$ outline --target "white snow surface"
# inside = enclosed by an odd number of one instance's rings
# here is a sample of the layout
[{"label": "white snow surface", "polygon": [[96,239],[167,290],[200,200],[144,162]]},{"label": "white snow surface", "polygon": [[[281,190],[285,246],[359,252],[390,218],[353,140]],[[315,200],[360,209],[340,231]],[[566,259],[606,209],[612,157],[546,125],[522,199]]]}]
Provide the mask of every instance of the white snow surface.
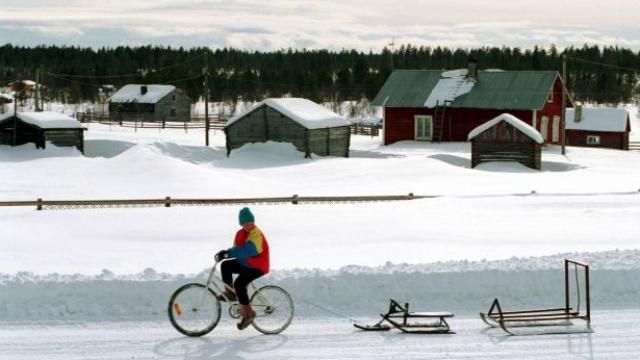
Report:
[{"label": "white snow surface", "polygon": [[540,144],[544,143],[544,139],[540,133],[534,128],[523,121],[512,115],[507,113],[505,113],[498,116],[493,119],[486,122],[472,130],[468,135],[468,139],[469,141],[473,139],[488,129],[503,121],[508,123],[513,126],[524,134],[528,137]]},{"label": "white snow surface", "polygon": [[605,108],[583,107],[581,120],[577,122],[575,120],[575,108],[568,108],[566,111],[566,130],[572,130],[601,131],[606,132],[626,132],[629,121],[629,112],[623,108]]},{"label": "white snow surface", "polygon": [[299,98],[270,98],[262,101],[238,115],[230,119],[227,124],[228,126],[260,107],[264,105],[268,106],[285,115],[308,129],[315,129],[331,127],[350,126],[351,123],[341,116],[335,113],[323,106],[307,99]]},{"label": "white snow surface", "polygon": [[[148,85],[138,84],[129,84],[124,86],[115,93],[109,98],[109,102],[122,103],[127,103],[131,102],[142,103],[155,103],[176,89],[174,85],[162,85],[152,84]],[[141,86],[147,86],[147,92],[144,94],[141,93]]]},{"label": "white snow surface", "polygon": [[[250,328],[242,332],[235,330],[235,322],[224,316],[220,323],[209,335],[199,338],[188,338],[180,335],[168,325],[168,321],[74,323],[28,323],[6,324],[0,328],[0,338],[6,346],[0,346],[0,357],[13,360],[66,360],[107,359],[111,360],[148,359],[342,359],[409,359],[432,360],[451,359],[496,360],[516,359],[535,360],[604,359],[610,360],[635,359],[640,351],[638,322],[640,318],[639,311],[602,311],[593,314],[594,334],[507,337],[496,330],[488,330],[477,317],[456,317],[450,321],[456,335],[401,335],[397,331],[383,332],[361,332],[352,327],[349,321],[342,319],[295,320],[283,334],[265,336]],[[363,319],[369,323],[378,322],[376,318]]]},{"label": "white snow surface", "polygon": [[18,112],[17,115],[19,119],[25,122],[39,127],[43,129],[60,129],[83,128],[82,124],[77,120],[61,113],[53,112]]},{"label": "white snow surface", "polygon": [[[470,169],[470,143],[401,142],[390,146],[381,146],[377,137],[353,136],[350,158],[323,157],[307,159],[290,144],[271,143],[246,145],[227,159],[223,132],[211,132],[212,147],[203,147],[204,132],[149,129],[125,129],[92,123],[86,133],[85,157],[75,149],[47,146],[46,151],[36,150],[31,143],[16,147],[0,146],[0,192],[2,200],[27,200],[177,198],[230,198],[292,196],[417,194],[438,197],[404,202],[309,205],[256,205],[251,207],[272,245],[273,269],[314,268],[339,268],[349,265],[375,266],[386,263],[425,263],[453,260],[493,260],[519,256],[542,256],[565,252],[592,252],[640,248],[636,234],[640,208],[640,196],[637,179],[640,175],[640,153],[603,149],[569,147],[565,157],[556,146],[546,146],[543,151],[541,172],[510,163],[489,163],[479,169]],[[36,273],[95,274],[106,268],[116,273],[135,273],[149,267],[166,273],[195,273],[208,264],[214,251],[229,245],[237,226],[237,207],[209,207],[78,209],[39,212],[32,208],[0,208],[0,274],[27,271]]]},{"label": "white snow surface", "polygon": [[[570,359],[583,358],[630,359],[637,356],[640,285],[640,244],[638,240],[640,153],[613,150],[569,147],[565,157],[556,146],[543,147],[542,171],[533,171],[511,163],[491,163],[470,170],[470,144],[405,142],[381,147],[379,138],[352,136],[350,158],[323,157],[307,159],[290,144],[268,143],[244,146],[227,159],[223,132],[212,130],[212,146],[204,148],[204,132],[149,129],[124,129],[114,126],[90,124],[86,134],[85,157],[75,149],[49,146],[43,152],[29,144],[17,147],[0,146],[0,200],[155,198],[227,198],[272,196],[413,194],[438,197],[404,202],[309,205],[250,205],[270,243],[272,272],[258,282],[280,284],[292,294],[296,307],[295,321],[282,336],[260,336],[252,329],[239,333],[223,308],[222,322],[208,337],[188,339],[173,330],[166,319],[166,304],[171,293],[185,282],[202,281],[216,251],[230,246],[237,226],[238,206],[204,207],[78,209],[37,211],[33,208],[0,208],[0,359],[196,359],[263,358],[366,359],[403,357],[409,359]],[[497,296],[506,309],[563,306],[562,259],[567,257],[591,263],[591,294],[594,334],[507,338],[498,331],[487,331],[477,316]],[[376,314],[386,310],[389,298],[410,302],[414,311],[455,311],[451,323],[456,335],[430,336],[401,336],[396,333],[359,333],[351,325],[352,319],[374,324]],[[632,130],[638,130],[637,111],[632,107]]]},{"label": "white snow surface", "polygon": [[443,106],[445,102],[454,101],[457,97],[470,92],[475,84],[475,79],[467,77],[468,71],[467,69],[460,69],[458,70],[446,71],[441,74],[441,78],[436,85],[425,102],[425,107],[432,108],[438,105]]}]

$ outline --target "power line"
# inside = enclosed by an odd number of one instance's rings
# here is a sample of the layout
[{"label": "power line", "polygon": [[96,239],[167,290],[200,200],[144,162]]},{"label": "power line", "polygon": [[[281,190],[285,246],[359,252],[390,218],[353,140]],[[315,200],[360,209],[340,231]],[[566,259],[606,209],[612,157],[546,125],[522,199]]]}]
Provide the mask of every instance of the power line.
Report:
[{"label": "power line", "polygon": [[193,76],[180,79],[168,81],[165,81],[162,83],[169,84],[185,81],[194,79],[203,77],[203,75],[195,75],[197,76]]},{"label": "power line", "polygon": [[566,58],[571,59],[580,62],[598,65],[605,67],[613,68],[618,69],[635,72],[640,72],[640,69],[634,68],[625,67],[609,64],[602,62],[587,60],[569,56]]}]

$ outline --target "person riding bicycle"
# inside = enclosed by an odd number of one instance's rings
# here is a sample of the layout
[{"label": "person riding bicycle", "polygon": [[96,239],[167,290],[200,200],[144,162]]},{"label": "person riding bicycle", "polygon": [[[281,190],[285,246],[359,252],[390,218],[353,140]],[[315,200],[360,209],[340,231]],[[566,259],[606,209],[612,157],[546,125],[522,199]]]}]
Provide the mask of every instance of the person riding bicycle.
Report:
[{"label": "person riding bicycle", "polygon": [[[239,216],[239,223],[242,228],[236,233],[233,247],[228,249],[219,251],[215,256],[216,262],[228,258],[235,258],[221,263],[221,270],[222,280],[226,285],[224,295],[230,301],[238,300],[241,305],[241,311],[242,317],[237,326],[240,331],[245,328],[256,318],[256,313],[251,307],[247,291],[248,284],[269,272],[269,246],[266,238],[262,232],[255,224],[255,217],[248,207],[240,209]],[[232,274],[239,274],[232,286]],[[219,298],[225,300],[224,296]]]}]

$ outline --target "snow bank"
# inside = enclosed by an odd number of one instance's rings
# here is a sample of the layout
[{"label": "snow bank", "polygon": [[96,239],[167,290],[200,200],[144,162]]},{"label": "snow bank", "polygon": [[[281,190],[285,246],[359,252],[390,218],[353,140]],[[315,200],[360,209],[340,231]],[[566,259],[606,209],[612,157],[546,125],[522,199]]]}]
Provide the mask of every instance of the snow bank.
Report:
[{"label": "snow bank", "polygon": [[[640,302],[640,250],[595,253],[563,254],[545,257],[513,258],[495,261],[454,261],[425,264],[387,264],[377,267],[346,266],[338,270],[324,270],[314,269],[277,271],[269,275],[264,281],[282,286],[291,293],[295,301],[298,317],[355,316],[373,316],[383,310],[390,297],[411,303],[413,308],[419,310],[447,310],[469,315],[485,309],[494,297],[499,297],[507,308],[527,306],[561,306],[563,302],[562,258],[568,256],[590,261],[592,266],[591,279],[591,297],[593,309],[637,308]],[[0,275],[0,321],[17,320],[106,320],[157,319],[166,317],[166,304],[172,292],[182,284],[193,281],[204,281],[207,270],[197,275],[176,275],[159,273],[151,268],[137,274],[117,275],[107,270],[96,276],[54,274],[40,275],[24,272],[12,275]]]}]

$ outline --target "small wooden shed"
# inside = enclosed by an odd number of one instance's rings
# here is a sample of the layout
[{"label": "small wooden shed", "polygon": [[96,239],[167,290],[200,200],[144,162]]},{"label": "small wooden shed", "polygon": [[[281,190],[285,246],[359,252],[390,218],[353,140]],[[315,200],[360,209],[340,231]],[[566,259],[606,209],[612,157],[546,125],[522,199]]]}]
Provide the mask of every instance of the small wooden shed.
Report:
[{"label": "small wooden shed", "polygon": [[233,150],[250,143],[273,141],[291,143],[308,158],[313,154],[324,156],[333,156],[348,157],[350,142],[350,123],[341,116],[318,104],[306,99],[298,98],[265,99],[236,117],[231,118],[224,129],[226,137],[227,157]]},{"label": "small wooden shed", "polygon": [[601,108],[578,107],[566,109],[566,130],[567,145],[587,147],[597,147],[626,150],[629,150],[630,117],[628,111],[622,108]]},{"label": "small wooden shed", "polygon": [[73,146],[84,153],[84,129],[79,121],[63,114],[52,112],[18,112],[17,117],[12,113],[0,114],[0,144],[9,145],[13,145],[15,135],[15,145],[22,145],[26,143],[34,143],[37,148],[45,149],[48,141],[57,146]]},{"label": "small wooden shed", "polygon": [[541,147],[544,142],[542,135],[534,128],[523,121],[510,114],[505,113],[477,127],[469,133],[468,138],[472,145],[472,168],[482,163],[493,161],[505,161],[518,162],[526,166],[537,170],[541,169]]}]

